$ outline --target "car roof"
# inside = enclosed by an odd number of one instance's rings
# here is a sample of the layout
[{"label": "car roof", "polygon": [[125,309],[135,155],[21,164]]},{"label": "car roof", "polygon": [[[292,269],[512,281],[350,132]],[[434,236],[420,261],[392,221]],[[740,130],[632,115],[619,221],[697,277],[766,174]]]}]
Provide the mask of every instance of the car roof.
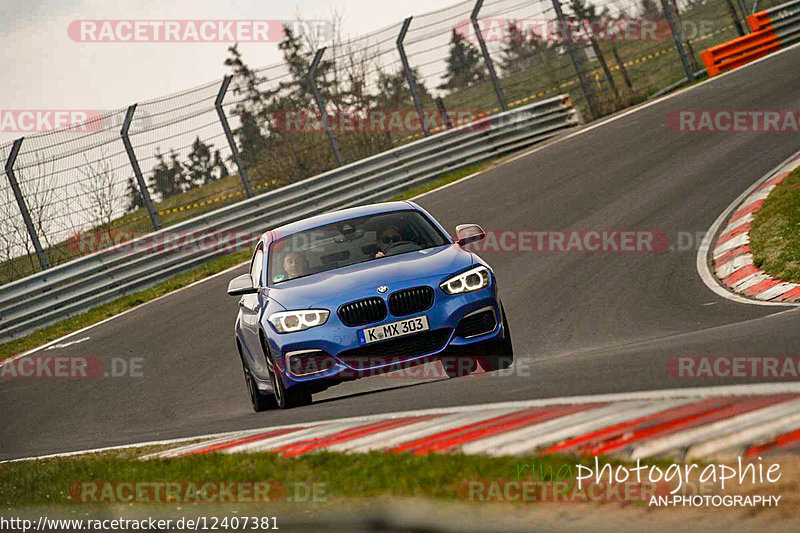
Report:
[{"label": "car roof", "polygon": [[364,205],[321,214],[307,218],[278,227],[271,230],[266,233],[273,233],[273,237],[290,235],[295,233],[312,229],[329,224],[345,220],[384,213],[406,210],[419,210],[413,203],[405,201],[394,201]]}]

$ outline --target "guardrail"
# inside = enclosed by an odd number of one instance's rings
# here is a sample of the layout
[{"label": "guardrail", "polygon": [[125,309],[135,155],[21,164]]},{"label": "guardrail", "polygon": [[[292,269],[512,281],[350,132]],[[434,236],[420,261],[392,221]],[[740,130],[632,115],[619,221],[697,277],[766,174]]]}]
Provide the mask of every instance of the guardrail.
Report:
[{"label": "guardrail", "polygon": [[709,77],[732,70],[784,47],[800,41],[800,0],[794,0],[766,10],[754,13],[746,17],[752,33],[704,50],[701,55]]},{"label": "guardrail", "polygon": [[778,38],[783,46],[787,46],[800,41],[800,0],[793,0],[766,10],[760,11],[752,14],[747,17],[747,21],[750,28],[753,32],[766,29],[770,29]]},{"label": "guardrail", "polygon": [[264,231],[292,221],[335,209],[390,199],[398,194],[438,178],[443,172],[455,170],[543,141],[581,123],[582,119],[566,94],[489,116],[344,166],[314,177],[274,190],[135,239],[82,257],[0,287],[0,342],[5,342],[124,295],[144,289],[226,252],[226,247],[217,245],[206,251],[195,242],[182,241],[183,235],[237,236],[231,245],[248,246]]}]

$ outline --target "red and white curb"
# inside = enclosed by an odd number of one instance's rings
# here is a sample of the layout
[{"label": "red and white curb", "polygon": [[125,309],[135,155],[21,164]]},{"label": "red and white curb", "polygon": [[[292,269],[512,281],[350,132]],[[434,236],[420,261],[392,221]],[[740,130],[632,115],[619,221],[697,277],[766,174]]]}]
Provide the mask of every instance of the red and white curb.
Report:
[{"label": "red and white curb", "polygon": [[577,397],[448,408],[306,423],[238,432],[148,455],[141,459],[174,458],[213,453],[233,454],[237,453],[268,452],[290,457],[321,451],[353,453],[377,451],[421,455],[432,453],[459,453],[495,456],[560,453],[586,455],[604,455],[635,460],[650,457],[670,457],[682,459],[765,455],[775,453],[795,453],[800,451],[800,383],[723,387]]},{"label": "red and white curb", "polygon": [[754,188],[731,214],[724,229],[719,233],[713,251],[714,274],[728,289],[741,295],[761,301],[780,302],[800,302],[800,284],[782,281],[774,278],[754,265],[750,245],[749,232],[756,214],[772,190],[796,168],[800,166],[800,156],[781,166],[763,183]]}]

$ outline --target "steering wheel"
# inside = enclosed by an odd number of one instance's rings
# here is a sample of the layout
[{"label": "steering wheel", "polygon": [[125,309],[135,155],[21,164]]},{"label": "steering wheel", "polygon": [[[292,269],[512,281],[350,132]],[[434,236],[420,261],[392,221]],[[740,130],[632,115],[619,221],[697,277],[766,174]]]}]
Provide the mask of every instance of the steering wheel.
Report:
[{"label": "steering wheel", "polygon": [[418,250],[422,248],[416,243],[412,241],[403,241],[397,241],[390,244],[386,249],[384,253],[386,256],[409,251]]}]

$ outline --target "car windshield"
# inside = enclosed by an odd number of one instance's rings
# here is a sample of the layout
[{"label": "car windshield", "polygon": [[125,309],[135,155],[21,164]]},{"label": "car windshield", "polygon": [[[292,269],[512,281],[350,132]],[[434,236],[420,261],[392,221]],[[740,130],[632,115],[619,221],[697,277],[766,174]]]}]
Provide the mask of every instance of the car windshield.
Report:
[{"label": "car windshield", "polygon": [[417,211],[409,210],[373,215],[342,221],[286,236],[270,244],[269,280],[273,284],[354,264],[400,254],[444,245],[448,242],[444,235],[424,216]]}]

